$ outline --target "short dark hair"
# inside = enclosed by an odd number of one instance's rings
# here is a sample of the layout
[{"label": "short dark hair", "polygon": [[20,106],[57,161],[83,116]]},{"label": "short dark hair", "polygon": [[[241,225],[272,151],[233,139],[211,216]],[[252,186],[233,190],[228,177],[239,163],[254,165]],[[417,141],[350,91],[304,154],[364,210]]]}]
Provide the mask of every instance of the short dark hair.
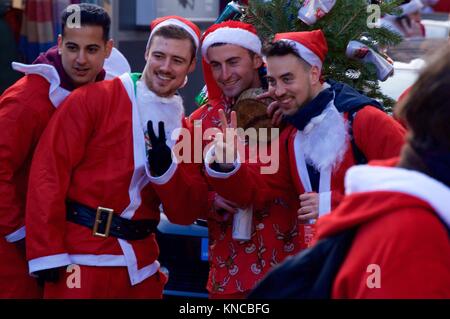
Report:
[{"label": "short dark hair", "polygon": [[80,4],[70,5],[63,11],[61,20],[62,26],[62,36],[64,37],[65,28],[67,24],[67,20],[78,10],[73,10],[73,6],[77,6],[79,8],[80,18],[80,24],[83,26],[101,26],[103,29],[103,38],[105,42],[109,40],[110,29],[111,25],[111,21],[110,17],[106,11],[101,7],[97,5],[86,3],[82,3]]},{"label": "short dark hair", "polygon": [[446,44],[446,47],[433,57],[432,61],[422,72],[419,78],[412,88],[407,98],[397,106],[396,114],[406,122],[410,130],[408,141],[415,149],[423,152],[434,151],[450,151],[450,108],[449,104],[450,98],[450,92],[449,88],[450,78],[450,46]]},{"label": "short dark hair", "polygon": [[155,32],[152,36],[148,45],[147,50],[149,49],[152,44],[153,40],[156,36],[160,36],[169,39],[177,39],[181,40],[188,39],[190,40],[191,46],[192,57],[191,62],[193,61],[196,56],[196,44],[191,34],[181,27],[180,26],[172,25],[167,25],[161,27],[155,31]]},{"label": "short dark hair", "polygon": [[265,57],[284,56],[291,54],[295,56],[301,61],[305,68],[306,69],[310,69],[311,65],[302,58],[295,47],[293,43],[285,41],[275,41],[277,42],[270,43],[266,43],[263,48],[263,53]]}]

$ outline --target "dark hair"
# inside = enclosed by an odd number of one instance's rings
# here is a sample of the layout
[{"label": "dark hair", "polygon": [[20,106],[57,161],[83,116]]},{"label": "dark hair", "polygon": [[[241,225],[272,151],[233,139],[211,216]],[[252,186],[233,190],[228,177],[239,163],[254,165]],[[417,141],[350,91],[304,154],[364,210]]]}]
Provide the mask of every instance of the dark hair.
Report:
[{"label": "dark hair", "polygon": [[[109,36],[111,23],[111,20],[107,12],[101,7],[97,5],[85,3],[70,5],[63,11],[61,20],[62,26],[62,35],[64,38],[65,28],[67,25],[67,20],[74,14],[79,12],[80,16],[80,24],[83,26],[101,26],[103,29],[103,38],[105,42],[109,40]],[[76,10],[74,6],[77,6]]]},{"label": "dark hair", "polygon": [[268,57],[279,56],[285,56],[291,54],[295,56],[301,61],[305,68],[307,70],[311,68],[311,65],[302,58],[299,53],[295,47],[293,43],[285,41],[277,41],[273,43],[266,43],[263,48],[263,52],[264,56]]},{"label": "dark hair", "polygon": [[450,58],[450,46],[446,45],[438,54],[433,57],[432,61],[422,72],[419,78],[412,88],[407,98],[399,104],[396,110],[396,114],[406,122],[410,130],[408,141],[411,146],[420,151],[450,151],[450,107],[449,103],[450,99]]},{"label": "dark hair", "polygon": [[181,39],[179,40],[189,39],[191,44],[191,48],[192,56],[191,63],[194,59],[196,55],[196,45],[194,40],[191,34],[181,27],[180,26],[172,25],[165,25],[167,26],[163,26],[156,30],[154,34],[153,34],[147,48],[148,50],[152,44],[153,40],[156,36],[160,36],[169,39]]}]

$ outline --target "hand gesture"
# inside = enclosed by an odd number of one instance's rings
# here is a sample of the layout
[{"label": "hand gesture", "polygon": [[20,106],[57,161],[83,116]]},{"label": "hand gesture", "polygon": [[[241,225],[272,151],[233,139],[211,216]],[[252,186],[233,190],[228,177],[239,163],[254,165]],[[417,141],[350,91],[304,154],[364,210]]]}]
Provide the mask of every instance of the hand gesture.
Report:
[{"label": "hand gesture", "polygon": [[298,211],[298,218],[301,223],[306,223],[310,220],[313,219],[317,219],[319,216],[319,194],[317,193],[304,193],[306,194],[300,195],[300,208]]},{"label": "hand gesture", "polygon": [[281,124],[283,119],[283,114],[280,108],[279,103],[276,99],[274,99],[272,92],[269,91],[257,96],[256,98],[259,99],[263,100],[269,98],[273,99],[273,102],[270,103],[267,108],[267,112],[268,116],[272,119],[272,125],[278,128]]},{"label": "hand gesture", "polygon": [[158,177],[163,175],[167,171],[170,166],[172,162],[172,154],[171,149],[167,146],[165,133],[164,122],[159,121],[158,127],[159,137],[156,137],[155,133],[153,129],[153,125],[152,121],[148,121],[147,124],[148,133],[151,144],[151,148],[148,153],[148,160],[150,168],[152,175]]},{"label": "hand gesture", "polygon": [[228,125],[225,113],[223,110],[219,110],[220,124],[222,131],[221,133],[217,133],[215,137],[215,147],[213,157],[213,161],[217,163],[221,168],[226,170],[233,166],[237,158],[237,145],[238,141],[237,136],[237,119],[236,112],[231,112],[231,123]]}]

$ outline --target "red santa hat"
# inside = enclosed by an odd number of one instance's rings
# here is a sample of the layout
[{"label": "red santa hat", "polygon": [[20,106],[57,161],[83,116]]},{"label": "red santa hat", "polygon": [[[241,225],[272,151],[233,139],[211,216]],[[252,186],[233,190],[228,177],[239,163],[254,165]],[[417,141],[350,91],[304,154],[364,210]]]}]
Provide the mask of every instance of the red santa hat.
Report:
[{"label": "red santa hat", "polygon": [[252,25],[238,21],[229,20],[218,24],[214,24],[206,30],[202,37],[202,54],[203,58],[202,61],[204,77],[208,93],[208,98],[210,101],[222,97],[222,91],[218,86],[212,74],[211,68],[207,59],[207,51],[210,46],[217,43],[222,43],[238,45],[251,51],[261,56],[262,43],[257,35],[257,31]]},{"label": "red santa hat", "polygon": [[161,17],[156,19],[152,21],[150,26],[151,30],[151,33],[148,40],[147,47],[149,46],[151,39],[155,32],[162,27],[170,25],[174,25],[180,27],[189,33],[192,37],[195,43],[197,49],[199,48],[201,32],[197,25],[190,21],[182,17],[176,16],[167,16]]},{"label": "red santa hat", "polygon": [[314,31],[297,32],[279,33],[275,35],[274,42],[280,41],[284,41],[289,43],[293,45],[300,57],[312,66],[316,66],[321,70],[328,51],[328,47],[326,39],[322,31],[320,30],[312,30]]},{"label": "red santa hat", "polygon": [[261,56],[262,43],[257,34],[256,30],[252,25],[238,21],[229,20],[218,24],[215,24],[206,30],[202,38],[202,55],[206,62],[210,62],[207,59],[207,51],[209,47],[217,43],[223,43],[237,45],[247,49]]}]

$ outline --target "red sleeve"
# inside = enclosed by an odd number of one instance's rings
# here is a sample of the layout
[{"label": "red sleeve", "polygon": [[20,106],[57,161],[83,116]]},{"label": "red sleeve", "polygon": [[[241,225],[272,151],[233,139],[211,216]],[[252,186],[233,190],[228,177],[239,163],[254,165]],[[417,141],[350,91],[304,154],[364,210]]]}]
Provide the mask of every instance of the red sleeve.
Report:
[{"label": "red sleeve", "polygon": [[72,170],[81,161],[93,127],[93,115],[89,112],[84,90],[75,90],[57,110],[50,121],[40,140],[36,149],[31,168],[29,182],[26,210],[27,240],[27,256],[29,260],[40,257],[65,253],[64,237],[66,220],[66,207],[65,203]]},{"label": "red sleeve", "polygon": [[267,203],[272,201],[277,198],[287,198],[287,196],[294,196],[295,189],[290,168],[287,151],[285,144],[287,136],[283,135],[278,139],[279,145],[273,148],[270,165],[273,165],[274,171],[268,174],[264,174],[261,168],[265,167],[260,164],[246,163],[242,163],[235,173],[225,178],[216,177],[208,175],[208,181],[212,186],[221,196],[230,200],[243,207],[247,207],[252,205],[257,209],[261,209],[267,206]]},{"label": "red sleeve", "polygon": [[394,157],[398,157],[405,141],[405,129],[396,121],[391,117],[382,111],[374,107],[367,106],[357,112],[353,124],[353,132],[356,144],[364,154],[369,161],[371,160],[388,159]]},{"label": "red sleeve", "polygon": [[[201,216],[207,216],[209,208],[208,191],[208,185],[203,173],[203,167],[202,163],[195,163],[195,156],[193,156],[196,147],[191,147],[191,152],[190,163],[183,161],[177,164],[176,170],[166,183],[153,183],[153,187],[157,193],[163,205],[165,213],[170,221],[177,224],[188,225],[192,223]],[[194,140],[193,129],[186,120],[183,127],[189,132],[188,136],[191,138],[190,145],[194,146]],[[183,139],[178,142],[183,144]]]},{"label": "red sleeve", "polygon": [[0,192],[1,196],[0,205],[0,236],[4,237],[15,232],[24,225],[25,207],[25,197],[27,176],[32,155],[38,140],[46,124],[47,120],[40,117],[24,100],[19,97],[5,96],[0,100],[0,125],[2,132],[0,135]]}]

